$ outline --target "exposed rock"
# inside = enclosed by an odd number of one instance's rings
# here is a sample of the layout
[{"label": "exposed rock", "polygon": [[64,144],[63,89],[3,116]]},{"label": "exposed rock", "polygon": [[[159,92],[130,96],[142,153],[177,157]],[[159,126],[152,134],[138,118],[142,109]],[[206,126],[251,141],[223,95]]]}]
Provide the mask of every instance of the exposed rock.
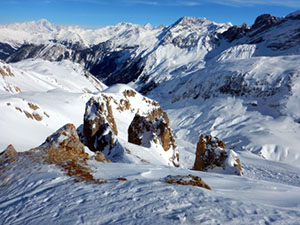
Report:
[{"label": "exposed rock", "polygon": [[86,145],[90,148],[90,150],[95,152],[100,151],[104,153],[105,157],[109,159],[114,161],[122,155],[124,151],[123,147],[119,143],[116,137],[118,134],[117,126],[114,118],[112,108],[110,104],[111,98],[104,95],[102,95],[97,98],[93,97],[87,102],[84,117],[83,131],[84,141]]},{"label": "exposed rock", "polygon": [[264,14],[259,16],[258,16],[255,21],[251,28],[251,29],[255,29],[265,27],[269,27],[273,24],[277,22],[277,17],[273,16],[269,14]]},{"label": "exposed rock", "polygon": [[126,97],[135,97],[136,93],[135,91],[131,90],[127,90],[123,92],[123,95]]},{"label": "exposed rock", "polygon": [[33,115],[32,114],[25,110],[24,111],[24,112],[27,118],[34,119]]},{"label": "exposed rock", "polygon": [[57,164],[59,165],[68,161],[72,161],[85,163],[89,156],[84,150],[84,146],[79,139],[75,126],[72,124],[66,124],[46,139],[46,140],[41,146],[37,147],[48,154],[45,154],[45,158],[47,162]]},{"label": "exposed rock", "polygon": [[122,177],[118,177],[117,180],[120,181],[127,181],[127,178]]},{"label": "exposed rock", "polygon": [[8,76],[15,76],[12,72],[9,66],[3,66],[3,68],[0,67],[0,73],[3,77]]},{"label": "exposed rock", "polygon": [[75,181],[79,181],[83,180],[86,181],[90,181],[98,183],[103,183],[103,181],[94,179],[93,175],[91,174],[92,170],[88,167],[87,162],[89,156],[84,150],[84,146],[79,139],[75,126],[72,124],[66,124],[52,135],[48,137],[44,143],[36,149],[34,151],[45,162],[50,164],[54,164],[60,167],[65,170],[67,175],[75,177]]},{"label": "exposed rock", "polygon": [[38,121],[42,121],[42,119],[43,119],[41,115],[35,112],[33,112],[32,115],[34,119]]},{"label": "exposed rock", "polygon": [[200,177],[191,175],[185,176],[179,176],[181,175],[174,176],[170,175],[165,178],[165,182],[166,182],[170,184],[187,185],[195,186],[205,188],[209,190],[211,190],[210,186],[203,181]]},{"label": "exposed rock", "polygon": [[209,135],[205,136],[202,133],[197,144],[196,155],[193,170],[206,171],[214,169],[217,167],[221,168],[227,173],[231,173],[241,175],[242,169],[240,160],[235,152],[231,150],[225,150],[226,146],[224,142],[220,140],[216,137],[213,137]]},{"label": "exposed rock", "polygon": [[40,108],[36,105],[32,103],[28,102],[28,106],[33,110],[35,111],[36,110]]},{"label": "exposed rock", "polygon": [[225,37],[229,42],[231,42],[242,37],[244,34],[250,30],[247,24],[245,23],[240,26],[233,26],[231,27],[226,31],[221,34],[221,36]]},{"label": "exposed rock", "polygon": [[287,19],[298,20],[300,20],[300,10],[298,10],[286,16]]},{"label": "exposed rock", "polygon": [[49,114],[48,114],[45,112],[43,112],[46,117],[50,118]]},{"label": "exposed rock", "polygon": [[170,159],[174,166],[178,166],[179,159],[179,155],[173,134],[171,129],[169,126],[169,120],[166,113],[160,108],[151,112],[147,117],[136,114],[128,129],[128,142],[132,143],[146,147],[150,147],[152,143],[159,144],[161,145],[165,152],[172,151],[172,156]]},{"label": "exposed rock", "polygon": [[7,158],[11,158],[17,155],[18,154],[13,145],[10,144],[4,151],[0,153],[0,157],[3,158],[1,157]]},{"label": "exposed rock", "polygon": [[[11,144],[9,145],[5,151],[0,154],[0,172],[4,171],[9,171],[13,169],[13,167],[7,167],[8,163],[17,161],[19,168],[27,168],[36,166],[40,166],[42,164],[53,164],[64,170],[68,176],[73,176],[75,181],[90,181],[96,183],[105,183],[106,181],[102,179],[95,179],[92,174],[92,171],[88,164],[89,155],[84,151],[84,145],[80,142],[79,137],[77,134],[75,126],[72,124],[66,124],[61,128],[47,138],[45,142],[38,147],[25,152],[17,153]],[[95,156],[99,157],[100,153]],[[101,159],[106,160],[105,157]]]},{"label": "exposed rock", "polygon": [[103,162],[107,162],[107,159],[106,159],[104,154],[102,152],[98,151],[95,153],[95,157],[94,157],[96,161]]},{"label": "exposed rock", "polygon": [[[254,23],[251,27],[251,31],[255,31],[252,33],[251,33],[250,37],[253,37],[258,34],[262,32],[263,32],[271,27],[278,22],[278,18],[269,14],[264,14],[258,17],[257,17]],[[262,39],[261,41],[263,41]]]}]

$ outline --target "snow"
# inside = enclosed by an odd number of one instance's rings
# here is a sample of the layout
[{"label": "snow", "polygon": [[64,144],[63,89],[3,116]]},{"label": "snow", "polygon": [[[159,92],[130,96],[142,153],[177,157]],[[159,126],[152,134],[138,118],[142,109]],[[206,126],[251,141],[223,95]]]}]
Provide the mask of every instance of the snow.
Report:
[{"label": "snow", "polygon": [[[13,144],[18,151],[24,151],[39,145],[51,134],[66,123],[74,123],[77,127],[82,123],[85,106],[85,104],[92,95],[90,92],[97,92],[104,89],[106,86],[97,81],[90,75],[85,76],[82,68],[78,65],[65,61],[56,63],[40,60],[27,60],[11,65],[12,71],[15,76],[11,77],[0,77],[5,82],[20,88],[21,92],[16,94],[7,92],[0,85],[0,89],[4,90],[0,94],[0,107],[2,119],[0,121],[0,149],[5,149],[9,144]],[[25,111],[31,114],[37,113],[43,117],[41,121],[29,118],[25,115]],[[29,103],[40,107],[35,110],[29,107]],[[4,65],[0,63],[0,67]],[[22,112],[16,109],[19,108]]]},{"label": "snow", "polygon": [[0,42],[12,44],[12,46],[17,47],[25,43],[43,44],[50,43],[54,41],[63,42],[65,41],[74,43],[78,43],[86,47],[111,40],[119,39],[119,42],[124,42],[124,38],[128,45],[135,45],[139,43],[146,46],[148,41],[156,37],[157,32],[162,28],[147,25],[143,26],[127,23],[120,23],[114,26],[108,26],[95,29],[87,29],[77,26],[61,26],[55,25],[44,19],[43,20],[12,24],[8,25],[0,25],[1,34],[0,37]]},{"label": "snow", "polygon": [[[291,119],[281,117],[273,118],[253,110],[248,110],[249,103],[238,97],[219,97],[206,100],[188,99],[171,104],[167,99],[162,99],[163,107],[167,110],[180,152],[180,168],[169,167],[158,148],[145,148],[128,143],[125,132],[132,118],[131,112],[115,115],[119,130],[123,130],[118,137],[121,144],[131,151],[126,156],[128,161],[113,163],[100,163],[93,160],[89,161],[94,177],[108,180],[103,184],[94,184],[86,182],[75,182],[53,165],[43,165],[36,162],[28,162],[27,166],[15,164],[10,164],[15,169],[7,170],[5,177],[1,177],[0,211],[2,224],[37,224],[41,223],[60,224],[141,224],[165,223],[186,224],[267,224],[297,224],[300,216],[299,204],[300,198],[300,170],[294,161],[284,160],[285,164],[268,159],[273,159],[265,150],[261,151],[266,159],[259,157],[255,154],[255,147],[264,146],[263,143],[270,143],[273,147],[283,143],[290,147],[298,144],[298,128]],[[3,118],[1,122],[1,148],[3,149],[12,142],[18,151],[37,146],[44,141],[46,137],[66,122],[71,122],[78,126],[82,123],[85,103],[93,94],[80,92],[76,85],[69,85],[67,90],[63,83],[64,87],[41,91],[37,85],[32,92],[27,91],[16,94],[6,93],[1,94],[1,110]],[[228,175],[213,171],[208,173],[190,170],[194,161],[196,145],[200,133],[210,133],[224,140],[228,147],[238,152],[243,166],[243,176]],[[166,184],[163,179],[169,175],[187,175],[190,174],[199,176],[211,187],[211,191],[197,187]],[[33,103],[49,114],[51,118],[43,117],[43,123],[27,119],[23,114],[13,108],[17,106],[31,112],[27,102]],[[18,71],[27,66],[28,76],[35,71],[49,77],[49,65],[53,64],[55,72],[55,63],[45,62],[45,70],[41,69],[42,65],[32,68],[27,64],[22,65],[11,65],[13,72],[18,76]],[[115,85],[101,92],[119,100],[125,90],[133,90],[125,85]],[[138,92],[135,97],[128,97],[132,105],[145,110],[150,108]],[[117,181],[120,177],[128,179],[126,181]],[[227,160],[230,165],[235,155]],[[95,154],[86,149],[90,156]],[[285,139],[291,141],[281,142]]]},{"label": "snow", "polygon": [[[291,35],[286,31],[298,29],[294,21],[286,21],[262,34],[266,42],[255,44],[242,43],[248,36],[231,44],[221,42],[217,50],[211,41],[211,31],[215,34],[224,31],[230,24],[216,24],[206,19],[184,18],[168,28],[170,32],[158,37],[162,29],[147,25],[143,27],[124,23],[95,30],[84,30],[79,27],[58,27],[44,20],[29,23],[1,26],[0,41],[12,43],[17,47],[25,40],[37,43],[54,38],[61,40],[80,41],[86,46],[116,38],[116,43],[138,44],[151,47],[144,71],[162,85],[150,92],[149,97],[158,100],[168,114],[180,153],[180,168],[167,166],[169,157],[162,148],[153,144],[150,148],[141,147],[127,142],[127,129],[137,110],[146,114],[151,107],[146,98],[138,93],[133,97],[127,97],[133,110],[116,110],[121,99],[125,98],[123,92],[133,88],[120,84],[107,88],[84,70],[81,66],[67,61],[51,62],[40,60],[28,60],[9,65],[14,76],[0,76],[0,150],[4,149],[12,143],[18,151],[24,151],[40,145],[51,134],[66,123],[74,123],[76,127],[82,124],[85,104],[92,97],[96,98],[104,94],[113,97],[116,102],[111,102],[119,132],[117,139],[125,149],[124,159],[120,162],[110,163],[101,163],[91,159],[88,163],[95,178],[105,179],[107,183],[76,182],[57,167],[33,161],[19,160],[14,163],[7,163],[1,171],[0,180],[0,224],[7,224],[223,224],[299,224],[300,212],[300,123],[299,105],[300,89],[299,46],[281,50],[268,50],[264,45],[286,41]],[[233,166],[236,155],[241,159],[243,176],[228,175],[219,170],[204,172],[191,170],[195,159],[196,144],[200,134],[211,134],[226,142],[226,149],[233,149],[226,163]],[[190,175],[200,176],[213,190],[208,190],[197,187],[166,184],[163,179],[169,175]],[[168,42],[180,35],[184,38],[179,44],[187,43],[188,47],[183,49]],[[42,121],[26,117],[25,111],[31,114],[37,113],[42,116]],[[95,154],[88,149],[84,149],[91,157]],[[35,104],[39,108],[35,110],[28,103]],[[130,86],[139,87],[138,80]],[[0,68],[7,65],[0,61]],[[12,91],[8,91],[5,87],[11,87]],[[125,177],[126,181],[116,180]],[[38,32],[32,36],[30,31]]]},{"label": "snow", "polygon": [[[99,167],[99,177],[107,179],[107,183],[101,184],[75,183],[61,172],[52,166],[36,166],[38,170],[28,171],[28,168],[15,172],[14,176],[10,178],[11,184],[5,188],[0,187],[2,195],[0,203],[1,216],[0,220],[2,224],[36,224],[40,223],[61,224],[106,224],[110,223],[135,224],[171,223],[180,224],[263,224],[267,223],[278,224],[296,224],[300,215],[299,206],[300,195],[299,186],[285,184],[259,179],[199,172],[160,166],[113,163],[102,163]],[[163,182],[163,178],[169,175],[182,175],[191,174],[200,176],[212,187],[211,191],[197,187],[169,185]],[[115,180],[121,175],[128,180],[124,182]],[[266,165],[260,160],[256,160],[257,164]],[[29,172],[25,178],[21,176],[24,172]],[[17,178],[19,182],[12,182]]]}]

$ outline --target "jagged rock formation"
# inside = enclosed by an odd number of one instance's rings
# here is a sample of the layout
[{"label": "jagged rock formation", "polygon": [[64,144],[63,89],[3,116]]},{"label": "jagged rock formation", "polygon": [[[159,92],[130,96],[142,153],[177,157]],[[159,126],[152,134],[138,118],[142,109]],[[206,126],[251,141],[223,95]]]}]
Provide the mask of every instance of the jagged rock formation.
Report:
[{"label": "jagged rock formation", "polygon": [[112,160],[116,160],[116,158],[120,158],[124,151],[123,147],[119,143],[116,137],[118,133],[117,127],[110,102],[112,98],[105,95],[101,95],[97,99],[93,97],[87,102],[84,117],[83,132],[85,143],[90,149],[95,152],[99,151],[105,154],[105,156]]},{"label": "jagged rock formation", "polygon": [[54,164],[60,167],[66,171],[67,175],[71,176],[75,176],[78,180],[86,180],[96,182],[98,182],[91,173],[92,171],[87,164],[87,160],[89,159],[89,155],[85,152],[83,143],[82,144],[76,131],[76,127],[72,124],[66,124],[61,128],[53,134],[47,138],[45,142],[33,151],[37,151],[40,156],[45,162],[50,164]]},{"label": "jagged rock formation", "polygon": [[136,114],[128,129],[128,142],[132,143],[146,147],[150,147],[153,144],[160,144],[167,153],[167,151],[174,152],[173,157],[169,159],[175,166],[179,166],[179,155],[173,134],[171,129],[169,126],[169,121],[166,113],[161,110],[155,110],[147,117]]},{"label": "jagged rock formation", "polygon": [[[170,165],[179,166],[179,154],[172,131],[169,125],[169,120],[167,114],[163,111],[158,102],[149,99],[143,96],[132,89],[125,85],[117,85],[110,88],[114,94],[109,93],[109,89],[105,94],[105,92],[93,97],[87,102],[84,117],[84,121],[83,125],[79,127],[78,132],[81,139],[84,144],[89,147],[91,151],[103,153],[107,159],[114,161],[119,161],[124,159],[123,154],[131,150],[123,151],[128,147],[124,147],[120,144],[119,137],[120,135],[124,141],[147,147],[155,146],[161,154],[166,162]],[[142,161],[148,161],[145,157]],[[141,159],[138,155],[136,158]]]},{"label": "jagged rock formation", "polygon": [[241,175],[242,171],[241,163],[239,159],[235,153],[231,150],[225,150],[226,146],[224,142],[220,140],[216,137],[213,137],[209,135],[205,136],[202,134],[199,139],[198,144],[197,142],[196,156],[193,169],[195,170],[204,171],[212,170],[217,167],[222,168],[224,172],[237,174],[237,175]]},{"label": "jagged rock formation", "polygon": [[194,186],[205,188],[209,190],[211,190],[211,187],[203,181],[200,177],[191,175],[183,176],[178,175],[176,176],[175,176],[170,175],[165,178],[165,182],[166,182],[169,184],[185,185],[189,185]]}]

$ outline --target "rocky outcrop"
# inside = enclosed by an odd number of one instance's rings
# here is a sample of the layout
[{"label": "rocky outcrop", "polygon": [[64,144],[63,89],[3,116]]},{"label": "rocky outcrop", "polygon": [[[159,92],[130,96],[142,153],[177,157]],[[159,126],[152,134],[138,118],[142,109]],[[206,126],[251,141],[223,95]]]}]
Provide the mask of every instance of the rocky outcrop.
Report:
[{"label": "rocky outcrop", "polygon": [[205,188],[209,190],[211,190],[210,186],[203,181],[200,177],[191,175],[183,176],[182,176],[179,175],[175,176],[170,175],[165,178],[165,182],[169,184],[185,185],[189,185],[194,186]]},{"label": "rocky outcrop", "polygon": [[3,77],[7,77],[5,76],[10,77],[8,76],[12,77],[15,76],[12,72],[10,67],[5,65],[2,67],[0,65],[0,73]]},{"label": "rocky outcrop", "polygon": [[116,137],[118,134],[117,126],[114,117],[112,107],[110,103],[112,98],[105,95],[102,95],[97,98],[93,97],[87,102],[84,116],[83,133],[84,138],[84,142],[90,150],[95,152],[100,151],[110,160],[114,161],[118,158],[120,158],[124,151],[123,147],[119,143]]},{"label": "rocky outcrop", "polygon": [[10,144],[4,151],[0,153],[0,157],[3,158],[11,158],[17,155],[18,154],[13,145]]},{"label": "rocky outcrop", "polygon": [[7,165],[12,163],[16,161],[16,157],[18,154],[18,153],[15,149],[13,145],[9,145],[4,151],[0,153],[0,177],[1,175],[1,171],[7,167]]},{"label": "rocky outcrop", "polygon": [[[87,102],[84,117],[84,124],[77,129],[82,142],[93,152],[102,152],[108,160],[115,161],[128,161],[128,157],[124,157],[124,153],[127,154],[126,148],[130,148],[123,141],[119,141],[119,136],[123,138],[128,138],[128,142],[145,147],[154,147],[162,157],[162,162],[170,165],[179,166],[179,154],[172,131],[169,125],[169,120],[167,114],[163,111],[158,102],[154,101],[143,96],[128,86],[119,84],[111,87],[103,93],[93,97]],[[148,157],[141,158],[135,154],[133,154],[135,158],[142,159],[145,163]]]},{"label": "rocky outcrop", "polygon": [[78,162],[85,163],[89,157],[87,153],[85,153],[83,143],[79,139],[75,126],[72,124],[66,124],[46,139],[46,140],[42,145],[37,148],[44,152],[45,152],[44,157],[47,162],[57,164],[59,165],[68,161],[74,161]]},{"label": "rocky outcrop", "polygon": [[159,109],[154,110],[147,115],[149,116],[143,116],[136,114],[128,129],[128,142],[146,147],[150,147],[153,143],[161,145],[165,152],[172,151],[172,155],[170,159],[174,166],[179,166],[179,155],[173,134],[171,129],[169,125],[169,120],[167,115],[161,108],[157,108]]},{"label": "rocky outcrop", "polygon": [[[80,140],[75,127],[73,124],[67,124],[48,137],[44,143],[32,151],[38,156],[37,158],[49,164],[54,164],[62,168],[66,173],[69,176],[75,177],[75,180],[78,181],[84,180],[85,181],[90,181],[98,183],[103,183],[103,180],[98,180],[93,177],[92,171],[88,165],[87,160],[89,159],[89,155],[85,152],[83,142],[82,144]],[[102,157],[102,162],[106,161],[105,157]]]},{"label": "rocky outcrop", "polygon": [[201,171],[216,170],[220,167],[223,171],[222,172],[235,174],[240,175],[242,174],[242,169],[240,159],[238,158],[236,153],[231,150],[225,150],[226,146],[224,142],[220,140],[216,137],[200,135],[200,138],[197,144],[196,156],[193,169]]},{"label": "rocky outcrop", "polygon": [[244,35],[250,30],[247,24],[245,23],[240,26],[234,26],[230,27],[227,31],[224,32],[219,36],[224,37],[230,42],[231,42],[240,38]]},{"label": "rocky outcrop", "polygon": [[[66,124],[47,138],[44,143],[37,147],[24,152],[17,153],[12,145],[9,145],[5,151],[0,154],[0,178],[3,171],[5,173],[13,168],[33,168],[48,164],[55,165],[60,168],[69,176],[73,177],[75,181],[89,181],[95,183],[102,183],[107,181],[94,178],[91,168],[88,163],[88,159],[94,159],[101,162],[108,162],[103,154],[96,154],[91,157],[85,152],[85,147],[79,139],[75,126],[72,124]],[[13,162],[18,163],[14,167],[10,164]]]},{"label": "rocky outcrop", "polygon": [[252,29],[265,28],[269,28],[269,27],[277,22],[278,18],[269,14],[264,14],[259,16],[258,16],[255,21],[251,28]]}]

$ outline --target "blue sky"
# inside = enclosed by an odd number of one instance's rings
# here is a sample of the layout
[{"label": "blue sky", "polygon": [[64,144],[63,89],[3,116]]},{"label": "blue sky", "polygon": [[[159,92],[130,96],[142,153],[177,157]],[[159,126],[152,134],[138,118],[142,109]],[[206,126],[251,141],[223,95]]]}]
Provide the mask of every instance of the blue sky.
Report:
[{"label": "blue sky", "polygon": [[205,17],[213,21],[221,23],[226,22],[230,22],[235,25],[239,25],[245,22],[251,25],[257,16],[265,13],[269,13],[276,16],[284,16],[296,10],[300,9],[300,0],[159,0],[63,0],[1,0],[1,5],[0,24],[37,20],[44,18],[55,24],[70,25],[80,25],[86,27],[94,28],[107,25],[113,25],[122,22],[129,22],[143,25],[147,23],[154,25],[169,25],[173,23],[182,16]]}]

